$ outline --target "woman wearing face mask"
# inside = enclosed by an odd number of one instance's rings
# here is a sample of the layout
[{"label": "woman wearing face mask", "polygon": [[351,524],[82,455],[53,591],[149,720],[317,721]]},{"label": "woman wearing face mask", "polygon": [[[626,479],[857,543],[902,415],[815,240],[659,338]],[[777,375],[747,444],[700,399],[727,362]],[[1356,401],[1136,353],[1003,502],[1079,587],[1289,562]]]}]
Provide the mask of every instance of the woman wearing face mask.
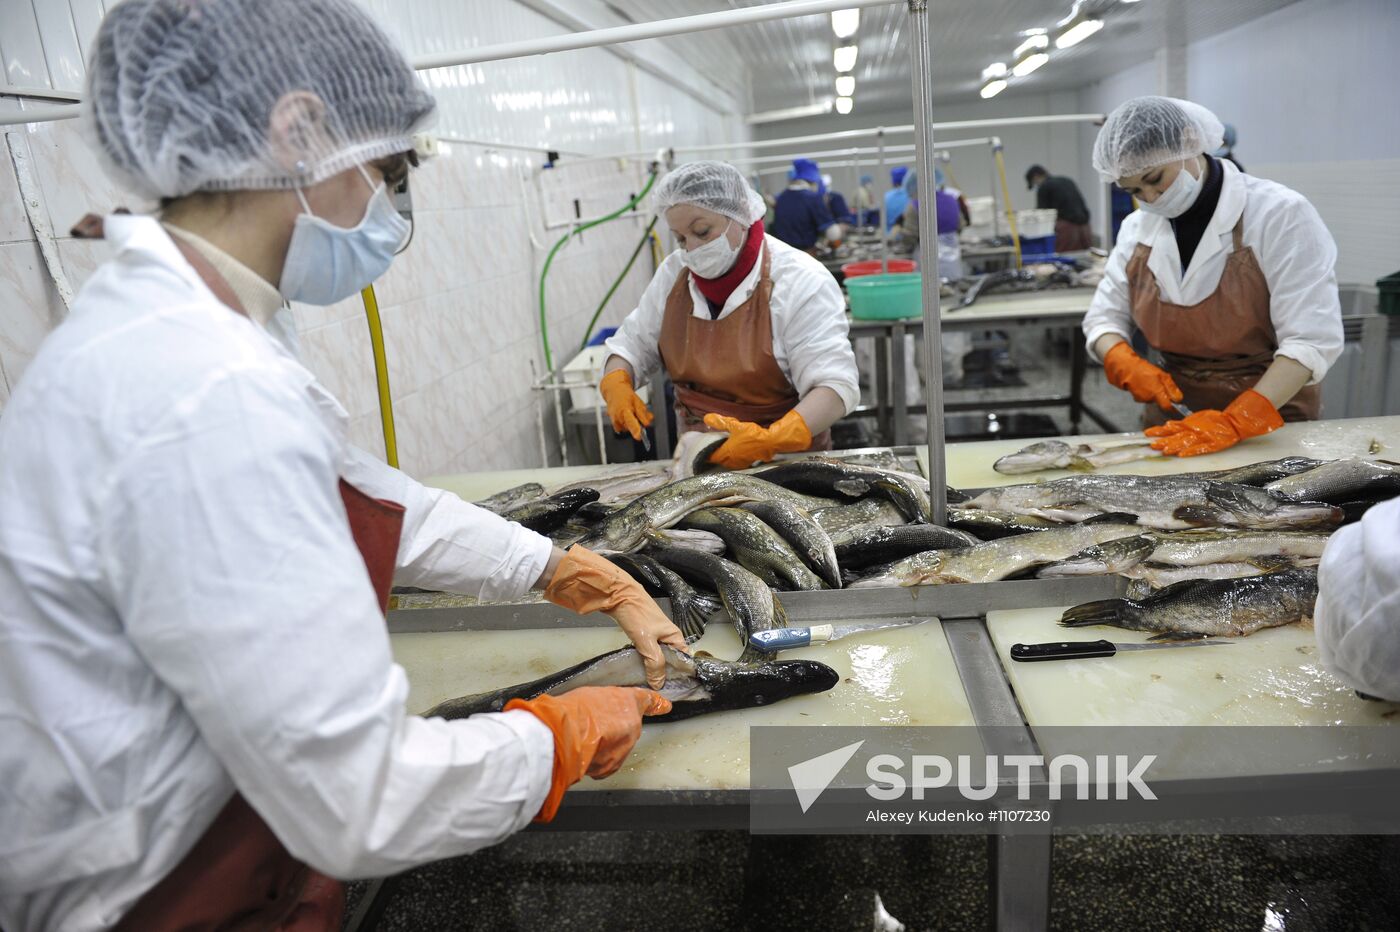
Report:
[{"label": "woman wearing face mask", "polygon": [[610,613],[640,648],[656,688],[665,679],[661,643],[684,649],[680,634],[637,585],[596,555],[555,550],[547,539],[415,481],[346,445],[346,412],[297,359],[283,299],[326,305],[353,295],[387,268],[409,233],[385,192],[408,172],[413,134],[435,105],[397,48],[351,0],[130,0],[113,6],[95,38],[85,99],[90,143],[116,179],[140,198],[165,204],[162,217],[114,215],[85,228],[106,237],[114,257],[96,270],[20,380],[0,419],[0,763],[0,925],[8,930],[339,929],[344,895],[335,878],[381,876],[478,849],[555,812],[570,783],[616,770],[638,737],[643,716],[669,708],[666,699],[645,689],[587,688],[455,722],[407,715],[405,672],[392,661],[383,613],[391,581],[500,599],[540,586],[561,607]]},{"label": "woman wearing face mask", "polygon": [[[1285,421],[1316,419],[1320,413],[1320,382],[1342,350],[1343,334],[1335,273],[1336,245],[1313,207],[1301,195],[1281,185],[1244,174],[1232,164],[1207,154],[1220,148],[1224,127],[1211,112],[1193,103],[1161,96],[1131,99],[1109,115],[1094,144],[1093,167],[1135,197],[1140,208],[1125,221],[1083,326],[1091,352],[1102,360],[1107,380],[1147,404],[1144,420],[1157,450],[1180,456],[1214,452],[1277,428]],[[1161,368],[1139,357],[1127,342],[1135,325],[1164,360]],[[1184,407],[1194,413],[1166,422],[1166,414]]]},{"label": "woman wearing face mask", "polygon": [[654,198],[656,210],[675,236],[680,247],[663,262],[638,305],[606,345],[611,352],[600,387],[615,429],[639,439],[653,417],[633,388],[663,365],[675,386],[678,431],[705,430],[730,432],[711,460],[732,470],[771,460],[777,453],[831,448],[829,427],[859,402],[858,378],[839,284],[814,258],[764,233],[762,200],[733,165],[705,160],[683,165],[661,180]]}]

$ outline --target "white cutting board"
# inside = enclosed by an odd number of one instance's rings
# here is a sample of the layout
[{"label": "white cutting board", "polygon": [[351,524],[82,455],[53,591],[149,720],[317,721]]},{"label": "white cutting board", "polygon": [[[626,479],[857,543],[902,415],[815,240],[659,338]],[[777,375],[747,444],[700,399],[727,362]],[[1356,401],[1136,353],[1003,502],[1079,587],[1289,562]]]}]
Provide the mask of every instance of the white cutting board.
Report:
[{"label": "white cutting board", "polygon": [[468,501],[477,501],[502,491],[530,482],[539,483],[548,490],[578,481],[595,477],[602,471],[618,467],[593,466],[538,468],[433,476],[422,480],[424,485],[449,491]]},{"label": "white cutting board", "polygon": [[[1137,461],[1097,470],[1104,474],[1116,473],[1162,475],[1230,468],[1288,456],[1306,456],[1324,460],[1350,456],[1371,456],[1400,460],[1400,416],[1288,423],[1278,430],[1262,437],[1251,438],[1219,453],[1187,458],[1165,457]],[[1019,475],[1004,475],[993,471],[992,464],[999,458],[1037,441],[1030,439],[953,444],[947,448],[948,484],[955,488],[979,488],[1050,480],[1078,473],[1058,470]],[[1068,443],[1120,443],[1145,439],[1141,433],[1060,437]],[[921,464],[927,474],[927,447],[918,450]],[[1381,446],[1379,452],[1371,453],[1373,440]]]},{"label": "white cutting board", "polygon": [[[768,707],[717,713],[679,722],[649,726],[620,772],[604,781],[582,781],[581,789],[745,789],[749,779],[749,725],[967,725],[973,720],[940,625],[936,620],[915,627],[859,634],[827,645],[782,653],[782,658],[813,658],[834,667],[842,679],[827,693],[792,698]],[[492,631],[392,635],[391,641],[396,660],[406,668],[410,682],[409,711],[423,712],[442,700],[524,682],[559,670],[628,643],[616,629],[600,628],[517,632]],[[739,640],[731,625],[715,621],[695,648],[726,658],[739,656]]]},{"label": "white cutting board", "polygon": [[1151,634],[1103,626],[1063,629],[1058,624],[1063,607],[992,612],[987,615],[988,626],[1025,716],[1031,725],[1300,725],[1400,723],[1400,705],[1365,701],[1320,666],[1312,627],[1295,625],[1263,630],[1219,647],[1195,647],[1122,653],[1108,658],[1024,663],[1009,660],[1011,644],[1105,639],[1121,643],[1147,641]]}]

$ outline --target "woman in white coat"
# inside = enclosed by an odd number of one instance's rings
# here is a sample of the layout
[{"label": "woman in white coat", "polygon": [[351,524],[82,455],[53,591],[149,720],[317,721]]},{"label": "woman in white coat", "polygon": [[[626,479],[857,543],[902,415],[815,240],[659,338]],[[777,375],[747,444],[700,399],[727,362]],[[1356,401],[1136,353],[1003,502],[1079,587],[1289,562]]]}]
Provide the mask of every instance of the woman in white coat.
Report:
[{"label": "woman in white coat", "polygon": [[[1343,336],[1335,272],[1336,246],[1317,213],[1304,197],[1281,185],[1241,173],[1232,163],[1207,155],[1220,147],[1223,127],[1213,114],[1193,102],[1146,96],[1126,102],[1109,115],[1094,145],[1093,164],[1105,181],[1115,182],[1138,200],[1139,210],[1126,219],[1083,325],[1090,353],[1103,361],[1106,379],[1148,405],[1144,417],[1155,448],[1174,456],[1210,453],[1279,427],[1286,420],[1317,419],[1320,411],[1320,382],[1341,351]],[[1136,355],[1129,342],[1135,328],[1163,358],[1160,367]],[[1181,419],[1164,423],[1166,411],[1191,411]]]},{"label": "woman in white coat", "polygon": [[615,771],[639,736],[642,716],[669,706],[647,689],[590,688],[454,722],[406,715],[407,679],[391,656],[383,612],[391,581],[500,599],[543,586],[547,598],[572,610],[609,612],[645,654],[654,687],[665,679],[661,643],[684,649],[680,634],[637,585],[601,558],[577,549],[564,555],[542,537],[407,477],[346,445],[346,413],[286,344],[285,299],[326,305],[353,295],[385,271],[409,232],[385,190],[408,174],[415,132],[435,106],[400,52],[351,0],[132,0],[113,6],[95,38],[86,94],[91,139],[106,167],[135,195],[164,204],[162,216],[113,216],[100,223],[113,250],[35,357],[0,417],[0,927],[8,930],[339,929],[344,893],[334,878],[381,876],[478,849],[553,813],[571,782]]}]

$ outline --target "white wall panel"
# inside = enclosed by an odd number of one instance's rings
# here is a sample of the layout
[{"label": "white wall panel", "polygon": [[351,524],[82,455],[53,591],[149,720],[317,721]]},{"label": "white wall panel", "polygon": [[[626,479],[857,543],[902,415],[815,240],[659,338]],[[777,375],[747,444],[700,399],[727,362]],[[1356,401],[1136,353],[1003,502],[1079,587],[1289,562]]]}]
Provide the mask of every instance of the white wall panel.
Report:
[{"label": "white wall panel", "polygon": [[66,0],[33,0],[33,7],[43,46],[45,59],[51,84],[55,89],[77,93],[82,90],[85,71],[84,60],[80,47],[72,14]]},{"label": "white wall panel", "polygon": [[0,0],[0,53],[0,61],[4,65],[4,81],[14,86],[51,88],[48,65],[45,60],[43,44],[32,0]]}]

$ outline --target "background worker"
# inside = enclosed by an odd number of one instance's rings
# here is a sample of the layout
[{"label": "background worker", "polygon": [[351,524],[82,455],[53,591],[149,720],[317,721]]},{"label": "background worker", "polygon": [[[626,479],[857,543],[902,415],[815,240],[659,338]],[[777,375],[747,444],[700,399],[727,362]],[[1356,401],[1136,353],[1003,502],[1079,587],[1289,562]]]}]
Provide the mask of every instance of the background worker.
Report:
[{"label": "background worker", "polygon": [[410,232],[386,191],[408,175],[413,133],[428,121],[435,103],[398,49],[351,0],[130,0],[113,6],[95,36],[84,99],[90,139],[113,179],[142,201],[163,203],[163,218],[112,215],[102,225],[114,257],[95,271],[21,378],[0,417],[0,785],[0,920],[5,930],[341,929],[342,878],[384,876],[488,846],[556,810],[570,783],[616,770],[638,737],[643,715],[669,706],[645,689],[589,689],[455,722],[407,715],[408,682],[391,655],[384,615],[390,581],[499,600],[542,586],[548,599],[579,612],[608,611],[648,657],[655,686],[664,680],[660,642],[681,648],[680,634],[637,585],[597,555],[553,549],[549,540],[412,479],[347,446],[347,413],[295,356],[284,300],[328,305],[353,295],[385,271]]},{"label": "background worker", "polygon": [[892,189],[885,193],[885,233],[890,232],[903,214],[909,199],[903,183],[909,172],[908,166],[895,166],[890,173]]},{"label": "background worker", "polygon": [[822,188],[828,209],[835,222],[844,226],[854,224],[856,219],[852,213],[844,196],[834,189],[832,176],[828,174],[821,174]]},{"label": "background worker", "polygon": [[663,366],[675,387],[677,430],[723,430],[730,434],[711,459],[728,469],[741,469],[773,458],[777,453],[831,448],[829,427],[859,403],[859,383],[841,289],[829,272],[810,256],[763,232],[761,200],[735,168],[727,163],[710,161],[682,165],[658,183],[653,205],[680,245],[661,265],[640,302],[606,344],[610,353],[600,385],[614,428],[639,440],[653,416],[636,394],[633,387]]},{"label": "background worker", "polygon": [[1056,252],[1064,252],[1087,250],[1092,246],[1092,229],[1090,225],[1090,213],[1079,189],[1074,181],[1068,177],[1051,175],[1043,166],[1036,164],[1027,169],[1026,178],[1028,189],[1036,189],[1037,209],[1053,209],[1057,211],[1055,226]]},{"label": "background worker", "polygon": [[816,254],[818,244],[838,245],[843,237],[843,228],[832,216],[822,189],[822,177],[816,163],[806,159],[796,159],[793,163],[793,176],[786,190],[778,197],[775,205],[772,235],[788,245],[811,254]]},{"label": "background worker", "polygon": [[[1192,455],[1222,450],[1245,438],[1269,432],[1288,420],[1316,419],[1320,414],[1320,381],[1342,350],[1343,334],[1335,272],[1336,245],[1315,210],[1301,195],[1283,186],[1238,172],[1234,165],[1205,154],[1220,148],[1223,129],[1216,116],[1195,103],[1162,97],[1144,97],[1128,101],[1110,113],[1096,140],[1092,162],[1105,181],[1114,181],[1136,198],[1141,208],[1127,218],[1083,324],[1090,351],[1103,362],[1107,380],[1147,404],[1144,419],[1155,448],[1172,455]],[[1139,357],[1127,342],[1135,325],[1164,360],[1161,368]],[[1195,413],[1164,424],[1166,414],[1178,401]]]},{"label": "background worker", "polygon": [[1233,151],[1237,141],[1237,133],[1233,124],[1223,123],[1222,146],[1213,153],[1215,157],[1229,161],[1241,172],[1246,172],[1243,166]]},{"label": "background worker", "polygon": [[860,177],[860,183],[854,196],[857,221],[861,226],[867,227],[879,225],[879,207],[873,187],[873,177],[867,174]]}]

